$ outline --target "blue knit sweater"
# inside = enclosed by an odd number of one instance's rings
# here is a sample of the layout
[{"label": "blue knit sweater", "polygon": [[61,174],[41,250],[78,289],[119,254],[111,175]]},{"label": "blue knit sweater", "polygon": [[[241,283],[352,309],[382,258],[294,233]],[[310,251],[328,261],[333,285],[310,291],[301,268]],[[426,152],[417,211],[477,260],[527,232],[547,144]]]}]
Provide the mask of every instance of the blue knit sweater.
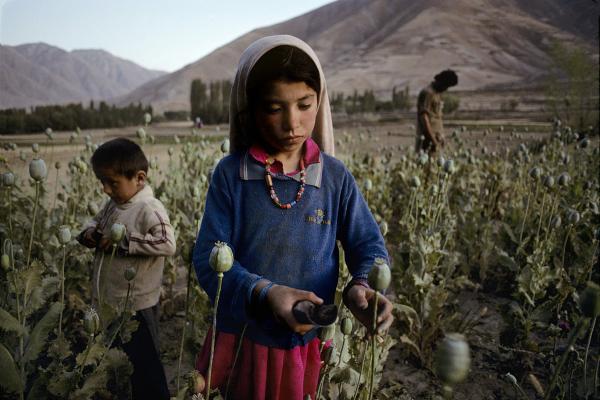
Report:
[{"label": "blue knit sweater", "polygon": [[[217,316],[217,330],[232,333],[239,333],[244,325],[248,324],[245,335],[255,342],[266,346],[288,349],[307,343],[317,335],[315,329],[302,336],[268,318],[256,318],[250,306],[253,289],[261,277],[282,285],[313,292],[324,300],[325,304],[333,303],[338,276],[339,256],[335,240],[340,240],[345,252],[345,260],[353,277],[365,279],[376,257],[388,259],[383,239],[378,227],[351,174],[341,161],[321,152],[320,163],[312,165],[307,173],[307,184],[301,200],[291,209],[281,210],[272,203],[264,179],[264,167],[245,152],[224,157],[214,171],[207,196],[204,216],[194,250],[193,261],[199,282],[214,303],[217,287],[217,278],[208,261],[211,250],[217,241],[227,242],[233,250],[235,262],[231,270],[224,275]],[[276,174],[272,183],[281,202],[289,202],[294,199],[299,186],[296,177]]]}]

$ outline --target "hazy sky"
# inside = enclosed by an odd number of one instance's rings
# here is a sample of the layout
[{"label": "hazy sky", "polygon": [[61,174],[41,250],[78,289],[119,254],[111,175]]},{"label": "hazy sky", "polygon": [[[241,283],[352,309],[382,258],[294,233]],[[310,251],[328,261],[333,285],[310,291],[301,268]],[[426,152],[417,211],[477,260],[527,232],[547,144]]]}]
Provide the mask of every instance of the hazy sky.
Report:
[{"label": "hazy sky", "polygon": [[299,1],[277,0],[72,0],[0,0],[0,44],[9,45],[37,42],[44,42],[67,50],[101,48],[115,55],[135,62],[147,68],[164,70],[170,72],[196,60],[250,30],[280,22],[307,12],[334,0],[303,0]]}]

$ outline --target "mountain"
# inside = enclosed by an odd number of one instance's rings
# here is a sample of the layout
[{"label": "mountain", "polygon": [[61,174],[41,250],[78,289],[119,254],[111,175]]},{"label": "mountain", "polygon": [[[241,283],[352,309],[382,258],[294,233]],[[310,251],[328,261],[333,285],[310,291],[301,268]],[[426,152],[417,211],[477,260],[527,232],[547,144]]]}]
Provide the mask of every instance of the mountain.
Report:
[{"label": "mountain", "polygon": [[76,50],[69,52],[44,43],[35,43],[16,46],[0,45],[0,109],[15,107],[24,107],[47,104],[60,104],[72,102],[86,102],[90,100],[99,100],[112,98],[126,94],[142,84],[165,74],[161,71],[148,70],[132,62],[116,57],[103,50]]},{"label": "mountain", "polygon": [[177,71],[148,82],[116,101],[120,104],[135,102],[151,103],[157,111],[189,109],[190,82],[197,77],[207,81],[233,78],[240,53],[253,41],[263,36],[277,34],[291,34],[304,40],[314,48],[324,67],[329,90],[350,93],[354,90],[374,89],[378,96],[388,95],[394,86],[401,87],[408,85],[412,93],[428,83],[436,73],[445,68],[453,68],[459,73],[459,90],[473,90],[504,85],[516,85],[537,80],[547,72],[550,62],[547,51],[554,40],[585,46],[597,54],[598,44],[597,30],[598,4],[590,0],[339,0],[284,22],[251,31]]}]

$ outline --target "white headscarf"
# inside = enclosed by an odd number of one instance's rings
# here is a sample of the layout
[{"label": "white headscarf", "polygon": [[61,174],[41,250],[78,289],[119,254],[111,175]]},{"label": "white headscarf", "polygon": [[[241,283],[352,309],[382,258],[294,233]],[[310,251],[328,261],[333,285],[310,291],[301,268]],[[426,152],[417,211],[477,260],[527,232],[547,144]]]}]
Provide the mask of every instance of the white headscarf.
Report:
[{"label": "white headscarf", "polygon": [[320,79],[320,92],[318,96],[318,110],[314,129],[311,137],[318,145],[323,152],[334,155],[333,127],[329,99],[327,91],[325,78],[318,58],[310,46],[303,41],[293,36],[287,35],[276,35],[262,38],[252,43],[241,55],[231,93],[229,114],[230,126],[230,153],[242,149],[247,143],[243,126],[238,116],[239,112],[247,111],[247,84],[250,73],[257,62],[265,53],[276,47],[285,45],[297,48],[309,56],[317,67]]}]

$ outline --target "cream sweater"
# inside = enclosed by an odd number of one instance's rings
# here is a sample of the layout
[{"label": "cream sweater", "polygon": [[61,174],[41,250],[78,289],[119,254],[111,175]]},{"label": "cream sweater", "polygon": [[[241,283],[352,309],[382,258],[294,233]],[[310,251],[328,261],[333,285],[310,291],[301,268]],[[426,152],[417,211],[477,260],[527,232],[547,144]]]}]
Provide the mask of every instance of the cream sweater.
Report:
[{"label": "cream sweater", "polygon": [[119,205],[110,200],[103,208],[84,228],[80,237],[88,230],[93,229],[109,238],[111,227],[114,223],[120,223],[126,226],[126,236],[119,245],[111,264],[110,261],[111,251],[104,253],[100,250],[96,250],[92,282],[94,301],[98,301],[98,290],[102,300],[119,309],[123,307],[129,284],[124,277],[125,267],[132,266],[137,270],[135,278],[131,281],[132,287],[129,300],[133,310],[139,310],[151,307],[157,304],[159,300],[165,257],[174,255],[176,248],[174,232],[163,204],[154,197],[151,187],[147,185],[126,203]]}]

